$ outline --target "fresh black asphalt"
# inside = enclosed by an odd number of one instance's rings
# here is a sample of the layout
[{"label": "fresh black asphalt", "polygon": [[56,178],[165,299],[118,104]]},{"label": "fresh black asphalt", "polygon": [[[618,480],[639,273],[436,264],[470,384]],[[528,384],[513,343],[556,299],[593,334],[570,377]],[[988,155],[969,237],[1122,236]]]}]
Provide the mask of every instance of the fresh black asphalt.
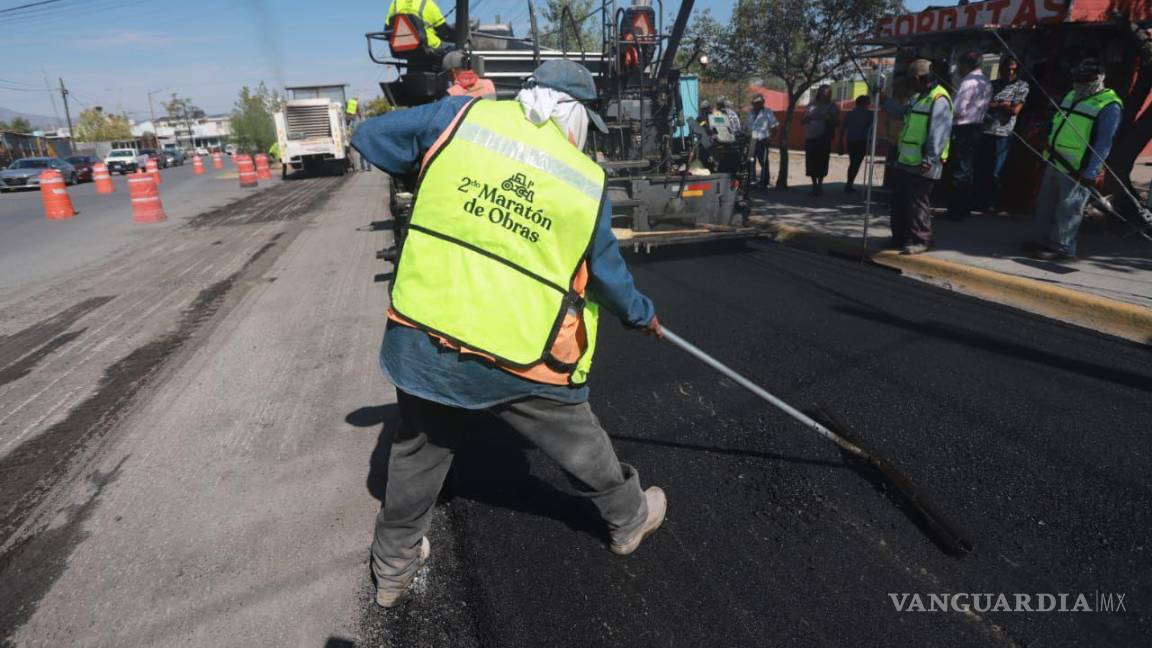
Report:
[{"label": "fresh black asphalt", "polygon": [[[402,646],[1145,646],[1152,643],[1152,520],[1149,435],[1152,430],[1152,355],[1142,347],[919,283],[888,271],[769,244],[673,250],[631,260],[634,275],[668,327],[801,409],[820,406],[911,477],[970,537],[976,548],[962,559],[946,555],[863,474],[844,463],[839,450],[674,347],[631,332],[604,318],[593,378],[592,403],[623,459],[637,467],[645,484],[660,484],[669,494],[666,524],[628,559],[610,555],[594,514],[549,460],[482,418],[458,455],[442,505],[447,513],[432,534],[433,558],[411,601],[398,611],[381,612],[365,600],[362,640]],[[1124,612],[897,612],[890,595],[955,593],[1054,594],[1123,593]]]}]

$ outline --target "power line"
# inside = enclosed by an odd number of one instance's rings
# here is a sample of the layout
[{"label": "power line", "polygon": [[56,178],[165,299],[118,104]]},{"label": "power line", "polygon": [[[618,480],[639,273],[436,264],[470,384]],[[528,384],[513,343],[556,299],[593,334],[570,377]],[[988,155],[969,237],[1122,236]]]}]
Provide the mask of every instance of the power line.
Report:
[{"label": "power line", "polygon": [[40,1],[9,8],[0,10],[0,14],[8,13],[21,10],[59,2],[62,0],[40,0]]}]

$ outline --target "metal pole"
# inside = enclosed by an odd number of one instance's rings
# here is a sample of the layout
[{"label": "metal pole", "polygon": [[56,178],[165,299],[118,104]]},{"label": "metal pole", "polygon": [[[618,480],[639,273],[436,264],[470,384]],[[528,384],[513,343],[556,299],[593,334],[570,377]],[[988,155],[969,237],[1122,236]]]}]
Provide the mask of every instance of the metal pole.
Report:
[{"label": "metal pole", "polygon": [[68,98],[68,92],[64,85],[62,78],[59,78],[60,90],[66,115],[66,118],[69,130],[69,138],[71,142],[75,142],[76,140],[70,113]]},{"label": "metal pole", "polygon": [[868,156],[867,157],[865,217],[862,242],[861,261],[868,255],[868,240],[870,223],[872,212],[872,194],[873,190],[875,157],[877,141],[877,128],[880,109],[880,91],[884,85],[883,68],[878,63],[876,81],[873,88],[873,114]]},{"label": "metal pole", "polygon": [[465,50],[470,38],[470,25],[469,0],[457,0],[456,5],[456,45],[459,50]]},{"label": "metal pole", "polygon": [[865,458],[869,455],[855,444],[838,435],[810,417],[781,400],[772,394],[677,335],[666,327],[662,327],[663,337],[676,346],[687,352],[759,397],[852,454]]}]

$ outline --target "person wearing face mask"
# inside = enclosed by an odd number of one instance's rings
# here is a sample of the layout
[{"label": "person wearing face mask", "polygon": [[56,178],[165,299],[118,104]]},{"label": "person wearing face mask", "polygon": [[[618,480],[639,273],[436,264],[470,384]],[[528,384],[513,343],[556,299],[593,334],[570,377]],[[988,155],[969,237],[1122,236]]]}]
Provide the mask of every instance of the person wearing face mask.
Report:
[{"label": "person wearing face mask", "polygon": [[948,158],[953,120],[951,99],[949,94],[938,82],[929,60],[917,59],[908,66],[909,86],[913,93],[906,105],[902,106],[890,98],[885,101],[883,108],[894,116],[903,117],[904,123],[896,147],[896,162],[892,168],[891,226],[893,246],[900,249],[902,254],[921,254],[933,245],[931,214],[931,194],[934,184],[941,177],[943,166]]},{"label": "person wearing face mask", "polygon": [[400,423],[391,447],[386,494],[377,518],[371,562],[380,607],[393,607],[404,598],[413,579],[430,554],[429,531],[432,510],[462,434],[462,410],[486,412],[522,435],[555,461],[571,476],[605,519],[612,553],[628,555],[663,522],[667,499],[659,487],[642,490],[636,469],[619,461],[606,434],[588,404],[587,380],[594,352],[599,311],[615,315],[627,327],[659,337],[663,335],[651,301],[637,290],[612,233],[604,170],[582,152],[590,125],[607,133],[603,120],[582,103],[598,98],[591,73],[573,61],[553,60],[541,65],[515,100],[493,101],[453,97],[369,119],[353,135],[352,145],[375,165],[394,175],[420,174],[407,237],[396,266],[386,330],[380,353],[381,368],[396,387]]},{"label": "person wearing face mask", "polygon": [[1034,211],[1039,239],[1024,243],[1024,249],[1034,258],[1056,261],[1075,261],[1078,233],[1084,209],[1111,148],[1122,118],[1123,104],[1116,92],[1105,86],[1104,69],[1095,59],[1085,59],[1072,69],[1073,89],[1066,95],[1052,121],[1045,158],[1049,161],[1036,200]]},{"label": "person wearing face mask", "polygon": [[491,80],[479,77],[467,62],[468,60],[462,51],[454,51],[447,54],[443,60],[443,68],[452,75],[453,83],[449,86],[448,94],[454,96],[464,96],[488,99],[496,99],[496,88]]}]

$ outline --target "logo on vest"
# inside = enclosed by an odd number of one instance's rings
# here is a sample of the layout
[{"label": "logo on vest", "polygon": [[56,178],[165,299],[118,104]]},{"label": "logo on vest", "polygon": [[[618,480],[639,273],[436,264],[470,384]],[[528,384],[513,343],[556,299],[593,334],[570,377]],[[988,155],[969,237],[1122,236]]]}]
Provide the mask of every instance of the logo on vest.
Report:
[{"label": "logo on vest", "polygon": [[543,214],[542,210],[532,206],[535,192],[533,188],[535,183],[522,173],[518,173],[505,180],[499,185],[492,185],[466,176],[462,177],[457,188],[459,192],[473,195],[463,206],[465,212],[498,226],[533,243],[538,243],[540,239],[540,231],[550,231],[552,227],[552,220]]},{"label": "logo on vest", "polygon": [[525,175],[521,173],[517,173],[502,182],[501,188],[506,191],[513,191],[515,195],[524,199],[530,203],[533,202],[534,192],[532,189],[534,182],[527,179]]}]

